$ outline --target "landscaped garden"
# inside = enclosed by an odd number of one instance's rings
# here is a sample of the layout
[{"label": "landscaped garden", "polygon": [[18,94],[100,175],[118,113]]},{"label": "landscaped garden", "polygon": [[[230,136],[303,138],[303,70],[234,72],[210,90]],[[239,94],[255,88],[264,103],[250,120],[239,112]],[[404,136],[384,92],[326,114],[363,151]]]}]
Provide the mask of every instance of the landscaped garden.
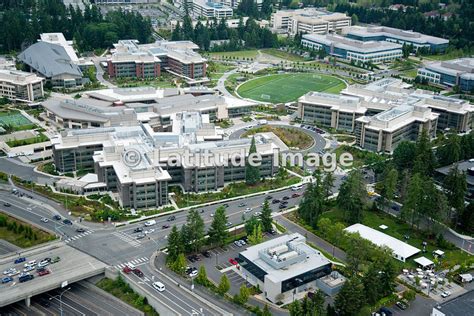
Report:
[{"label": "landscaped garden", "polygon": [[345,83],[341,80],[335,77],[321,74],[305,73],[293,73],[291,74],[278,74],[265,76],[250,80],[244,83],[238,88],[237,93],[242,97],[264,102],[279,103],[284,103],[294,101],[301,96],[310,91],[314,91],[332,93],[338,93],[346,87]]},{"label": "landscaped garden", "polygon": [[267,125],[254,128],[244,133],[241,137],[247,137],[259,133],[268,132],[272,132],[282,140],[288,147],[293,148],[300,150],[307,149],[313,145],[314,141],[312,137],[308,134],[302,131],[295,128],[287,127],[282,127]]},{"label": "landscaped garden", "polygon": [[16,147],[28,145],[38,143],[45,142],[49,140],[47,136],[42,133],[38,133],[37,136],[21,139],[15,139],[7,141],[6,144],[10,147]]},{"label": "landscaped garden", "polygon": [[8,215],[0,212],[0,238],[9,242],[17,246],[22,248],[26,248],[50,241],[55,239],[55,236],[50,234],[31,225]]}]

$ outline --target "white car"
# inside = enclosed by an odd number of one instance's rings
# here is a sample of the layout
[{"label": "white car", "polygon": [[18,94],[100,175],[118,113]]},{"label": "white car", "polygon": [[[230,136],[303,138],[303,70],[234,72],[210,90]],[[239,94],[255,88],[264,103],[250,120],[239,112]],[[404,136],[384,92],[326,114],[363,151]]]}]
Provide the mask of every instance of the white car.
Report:
[{"label": "white car", "polygon": [[244,213],[248,213],[252,211],[252,208],[248,207],[244,210]]},{"label": "white car", "polygon": [[151,229],[144,232],[146,234],[150,234],[154,232],[155,230],[156,229]]},{"label": "white car", "polygon": [[441,293],[441,296],[444,298],[446,298],[450,296],[451,294],[451,292],[449,291],[443,291],[445,292]]},{"label": "white car", "polygon": [[23,272],[19,274],[19,278],[23,277],[24,276],[29,275],[29,273],[27,272]]},{"label": "white car", "polygon": [[19,274],[20,274],[20,271],[18,271],[15,269],[10,273],[7,275],[11,277]]},{"label": "white car", "polygon": [[254,216],[259,216],[263,213],[259,212],[256,212],[255,211]]},{"label": "white car", "polygon": [[48,219],[43,217],[42,219],[41,217],[41,222],[46,223],[50,221]]},{"label": "white car", "polygon": [[24,264],[24,266],[25,268],[29,266],[35,266],[37,262],[36,260],[31,260],[33,261],[29,261],[29,262]]},{"label": "white car", "polygon": [[198,275],[198,271],[197,270],[193,270],[187,275],[192,278],[193,277],[197,276]]},{"label": "white car", "polygon": [[33,270],[36,268],[33,266],[28,266],[24,269],[23,270],[24,272],[28,272]]},{"label": "white car", "polygon": [[136,268],[136,266],[135,265],[131,263],[127,263],[126,266],[130,268],[131,270],[135,270]]},{"label": "white car", "polygon": [[38,263],[38,267],[40,268],[47,267],[45,266],[49,265],[49,261],[44,260]]},{"label": "white car", "polygon": [[158,281],[152,284],[153,287],[160,292],[166,291],[165,290],[165,285],[162,283]]},{"label": "white car", "polygon": [[11,273],[17,269],[14,268],[10,268],[6,270],[2,273],[5,275],[7,275]]}]

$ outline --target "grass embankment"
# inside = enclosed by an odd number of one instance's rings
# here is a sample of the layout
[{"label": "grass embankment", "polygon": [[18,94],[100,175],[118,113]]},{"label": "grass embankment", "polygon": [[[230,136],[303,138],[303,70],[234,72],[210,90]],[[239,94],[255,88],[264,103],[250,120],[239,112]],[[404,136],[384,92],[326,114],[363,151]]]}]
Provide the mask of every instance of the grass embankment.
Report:
[{"label": "grass embankment", "polygon": [[6,142],[6,144],[10,147],[16,147],[28,145],[45,142],[49,140],[49,138],[45,135],[43,133],[39,133],[37,136],[29,138],[23,139],[14,139]]},{"label": "grass embankment", "polygon": [[129,305],[143,312],[148,316],[158,316],[159,314],[148,303],[146,297],[141,296],[135,292],[133,290],[121,277],[114,280],[106,278],[99,281],[96,285],[103,290],[109,293],[118,298]]},{"label": "grass embankment", "polygon": [[213,52],[209,53],[209,55],[212,59],[223,60],[252,60],[257,56],[258,52],[257,50],[242,50],[242,51],[220,52]]},{"label": "grass embankment", "polygon": [[183,194],[181,190],[172,189],[175,194],[175,200],[179,208],[197,205],[215,201],[225,199],[256,193],[264,191],[276,189],[298,183],[300,179],[296,177],[290,177],[285,179],[278,179],[280,178],[265,180],[253,186],[248,185],[244,182],[232,183],[226,186],[222,191],[198,194]]},{"label": "grass embankment", "polygon": [[291,148],[295,148],[301,150],[306,149],[312,146],[314,142],[313,138],[311,136],[304,132],[295,128],[287,127],[279,127],[267,125],[264,126],[256,127],[244,133],[241,137],[247,137],[253,135],[257,133],[272,132],[280,138],[287,146]]},{"label": "grass embankment", "polygon": [[0,238],[9,242],[21,248],[26,248],[41,244],[55,239],[55,236],[44,231],[36,227],[3,213],[0,213]]},{"label": "grass embankment", "polygon": [[358,149],[354,147],[346,145],[343,145],[338,147],[335,151],[338,162],[339,158],[342,153],[350,153],[353,157],[353,162],[352,166],[348,167],[341,167],[346,168],[358,168],[363,166],[368,165],[374,164],[386,160],[387,156],[368,151]]},{"label": "grass embankment", "polygon": [[298,55],[274,48],[271,48],[267,49],[262,49],[261,52],[265,54],[266,54],[279,58],[289,61],[295,62],[299,61],[303,61],[306,60],[302,57]]}]

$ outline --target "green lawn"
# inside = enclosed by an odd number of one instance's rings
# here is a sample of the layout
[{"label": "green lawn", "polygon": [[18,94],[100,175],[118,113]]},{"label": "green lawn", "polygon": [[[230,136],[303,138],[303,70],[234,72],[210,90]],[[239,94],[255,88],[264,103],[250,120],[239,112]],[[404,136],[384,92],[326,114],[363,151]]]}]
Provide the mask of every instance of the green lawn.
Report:
[{"label": "green lawn", "polygon": [[306,60],[302,57],[298,55],[294,54],[288,52],[273,48],[271,48],[267,49],[261,50],[261,52],[276,57],[286,60],[291,61],[302,61]]},{"label": "green lawn", "polygon": [[28,145],[45,142],[49,140],[49,138],[45,135],[43,133],[39,133],[39,135],[34,137],[23,139],[18,139],[11,140],[6,142],[9,147],[16,147]]},{"label": "green lawn", "polygon": [[276,103],[284,103],[294,101],[301,96],[310,91],[315,91],[331,93],[338,93],[346,87],[345,83],[341,80],[334,77],[320,74],[297,73],[295,74],[280,74],[261,77],[246,82],[239,87],[238,92],[240,96],[260,101]]},{"label": "green lawn", "polygon": [[6,112],[0,112],[0,126],[7,126],[7,125],[12,127],[14,131],[24,130],[31,129],[35,128],[36,126],[19,112],[13,111],[8,111]]},{"label": "green lawn", "polygon": [[208,54],[213,58],[218,59],[235,59],[252,58],[252,59],[256,57],[258,52],[257,50],[244,50],[242,51],[221,52],[212,52]]}]

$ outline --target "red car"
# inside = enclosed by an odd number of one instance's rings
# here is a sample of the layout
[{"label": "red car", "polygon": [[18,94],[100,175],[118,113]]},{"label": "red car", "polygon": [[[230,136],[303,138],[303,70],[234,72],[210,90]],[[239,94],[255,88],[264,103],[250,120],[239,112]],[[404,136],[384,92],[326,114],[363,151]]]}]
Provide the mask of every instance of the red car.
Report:
[{"label": "red car", "polygon": [[139,277],[142,278],[144,275],[142,271],[137,268],[133,270],[133,273]]},{"label": "red car", "polygon": [[39,277],[40,276],[44,276],[47,275],[51,273],[50,270],[44,269],[46,270],[42,270],[38,272]]},{"label": "red car", "polygon": [[122,271],[127,274],[128,274],[133,271],[132,270],[130,267],[126,266],[125,266]]},{"label": "red car", "polygon": [[238,263],[234,258],[230,258],[229,261],[232,265],[237,265]]},{"label": "red car", "polygon": [[292,193],[292,198],[300,197],[300,194],[296,193],[294,193],[293,195]]}]

